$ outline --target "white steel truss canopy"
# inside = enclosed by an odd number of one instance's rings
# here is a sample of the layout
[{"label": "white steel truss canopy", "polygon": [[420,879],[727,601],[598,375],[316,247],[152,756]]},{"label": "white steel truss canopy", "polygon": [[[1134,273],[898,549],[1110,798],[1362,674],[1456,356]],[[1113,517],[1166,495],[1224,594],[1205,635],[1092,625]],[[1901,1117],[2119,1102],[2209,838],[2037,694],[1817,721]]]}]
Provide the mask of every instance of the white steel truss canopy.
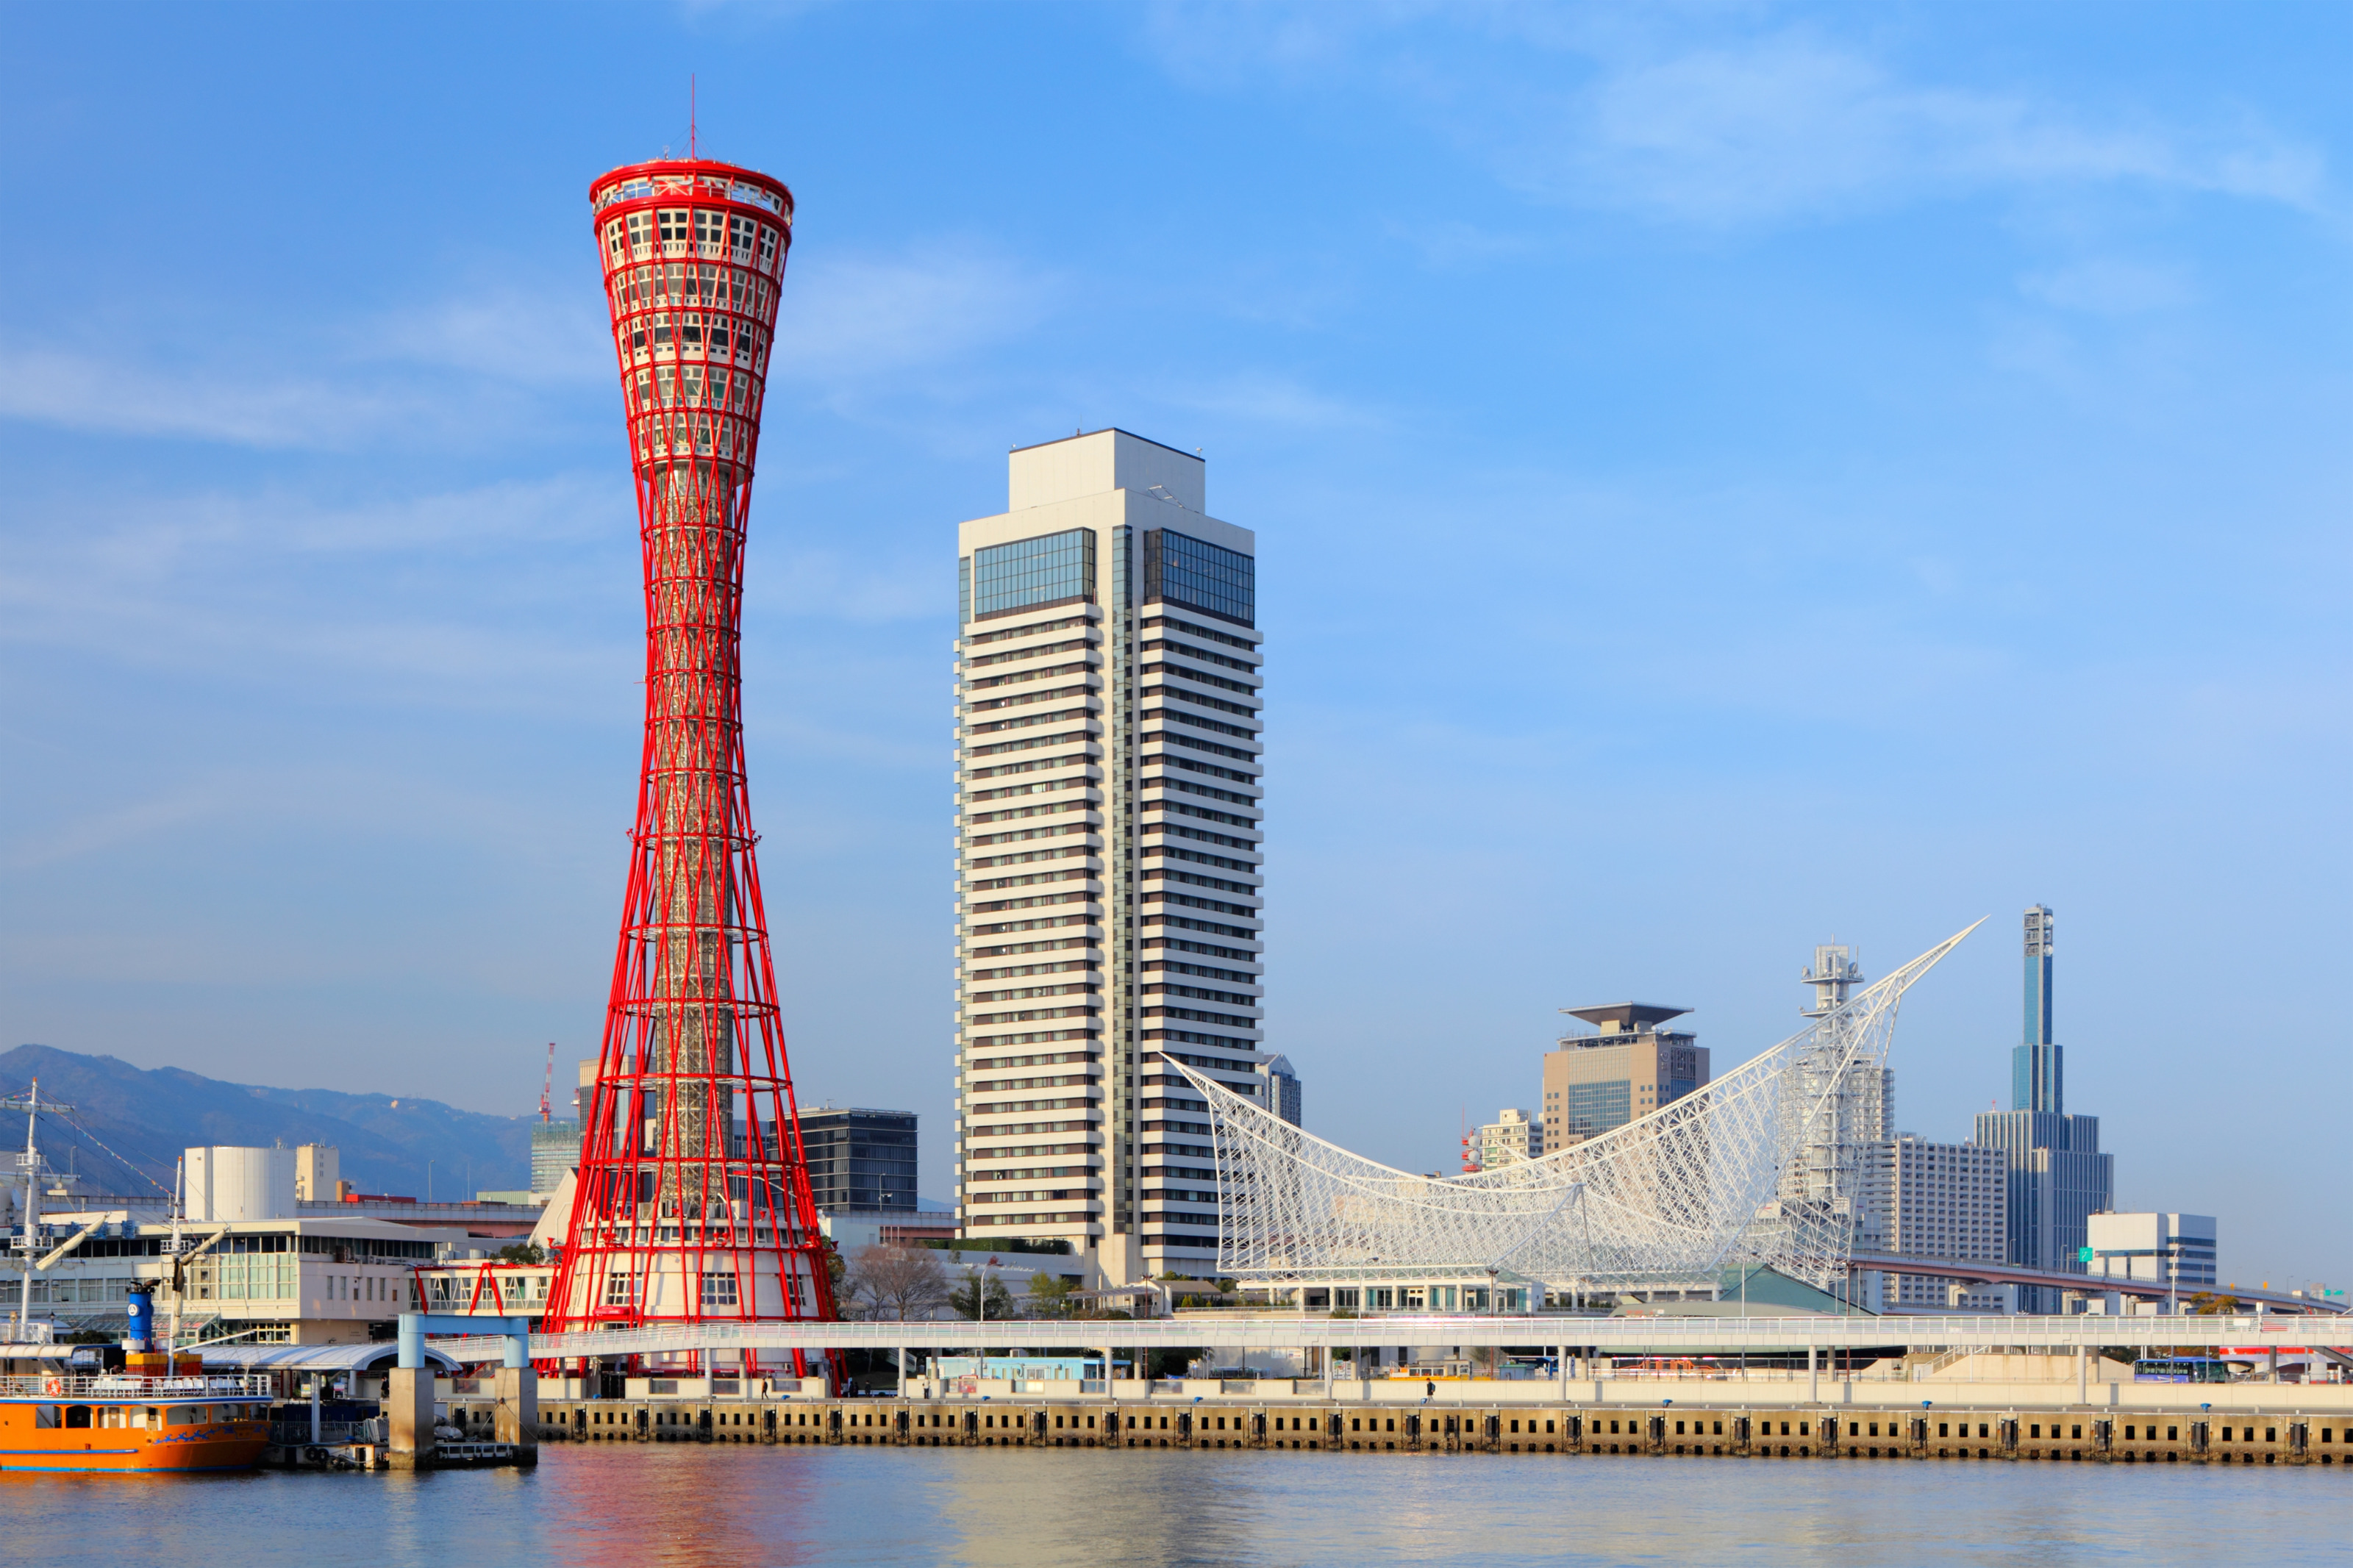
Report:
[{"label": "white steel truss canopy", "polygon": [[1314,1137],[1190,1068],[1178,1068],[1209,1103],[1220,1188],[1220,1272],[1264,1283],[1493,1277],[1573,1290],[1712,1282],[1727,1263],[1754,1260],[1825,1289],[1845,1274],[1853,1243],[1863,1143],[1878,1133],[1856,1126],[1854,1104],[1886,1057],[1903,994],[1976,928],[1975,923],[1813,1020],[1805,1029],[1692,1094],[1588,1141],[1496,1170],[1454,1177],[1421,1176],[1383,1165]]}]

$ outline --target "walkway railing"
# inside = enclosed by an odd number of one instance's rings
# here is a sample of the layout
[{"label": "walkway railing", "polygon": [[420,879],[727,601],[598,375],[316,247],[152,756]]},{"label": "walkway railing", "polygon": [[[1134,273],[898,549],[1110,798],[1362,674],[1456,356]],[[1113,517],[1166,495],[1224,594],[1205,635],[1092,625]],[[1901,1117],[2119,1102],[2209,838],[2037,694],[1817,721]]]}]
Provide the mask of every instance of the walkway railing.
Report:
[{"label": "walkway railing", "polygon": [[271,1424],[269,1442],[280,1447],[336,1447],[351,1444],[388,1441],[388,1422],[381,1417],[360,1421],[321,1421],[315,1437],[308,1419],[299,1418]]},{"label": "walkway railing", "polygon": [[0,1399],[86,1399],[97,1401],[151,1401],[160,1404],[224,1398],[269,1397],[270,1391],[269,1378],[259,1375],[223,1375],[147,1377],[122,1374],[60,1375],[12,1375],[0,1377]]},{"label": "walkway railing", "polygon": [[[1229,1351],[1434,1345],[1472,1348],[1586,1347],[1601,1355],[1781,1353],[1898,1347],[2042,1352],[2116,1347],[2353,1345],[2353,1320],[2273,1315],[2137,1317],[2078,1316],[1786,1317],[1388,1316],[1345,1319],[1297,1315],[1238,1313],[1173,1320],[1048,1320],[675,1324],[531,1336],[529,1354],[535,1360],[803,1349],[936,1350],[1018,1347],[1028,1350],[1161,1348]],[[433,1347],[468,1364],[499,1359],[503,1342],[489,1335],[435,1339]]]}]

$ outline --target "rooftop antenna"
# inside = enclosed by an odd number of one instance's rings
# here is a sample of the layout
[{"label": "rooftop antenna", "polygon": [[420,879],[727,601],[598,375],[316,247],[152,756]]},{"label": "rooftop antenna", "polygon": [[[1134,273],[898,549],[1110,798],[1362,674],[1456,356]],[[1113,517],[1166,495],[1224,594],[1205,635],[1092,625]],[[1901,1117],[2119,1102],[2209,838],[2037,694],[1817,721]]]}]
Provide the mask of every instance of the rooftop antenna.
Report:
[{"label": "rooftop antenna", "polygon": [[551,1121],[551,1105],[553,1058],[555,1047],[554,1042],[549,1042],[547,1049],[547,1062],[539,1110],[543,1125]]},{"label": "rooftop antenna", "polygon": [[699,157],[696,97],[696,78],[693,72],[690,74],[690,161]]}]

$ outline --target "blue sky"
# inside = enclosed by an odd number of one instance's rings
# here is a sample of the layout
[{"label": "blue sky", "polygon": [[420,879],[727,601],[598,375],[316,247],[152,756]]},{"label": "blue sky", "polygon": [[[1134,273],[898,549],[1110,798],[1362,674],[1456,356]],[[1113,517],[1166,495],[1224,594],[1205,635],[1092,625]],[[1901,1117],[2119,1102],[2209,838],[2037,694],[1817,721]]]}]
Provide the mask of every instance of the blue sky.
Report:
[{"label": "blue sky", "polygon": [[1894,1055],[1902,1126],[1951,1139],[2006,1089],[2020,1024],[2018,911],[2053,904],[2071,1109],[2101,1114],[2123,1205],[2218,1212],[2228,1279],[2353,1277],[2339,1186],[2346,1067],[2348,421],[2353,405],[2353,226],[2341,10],[2078,6],[855,6],[10,8],[0,148],[12,243],[0,251],[0,1037],[265,1082],[432,1095],[479,1110],[530,1109],[548,1039],[566,1063],[594,1048],[622,889],[640,702],[634,525],[584,194],[595,174],[684,144],[689,73],[697,75],[703,149],[786,179],[800,205],[754,510],[745,645],[753,798],[802,1097],[923,1111],[928,1193],[948,1190],[953,526],[1001,507],[1007,447],[1112,423],[1208,455],[1211,511],[1259,531],[1269,686],[1270,1040],[1300,1066],[1314,1131],[1416,1170],[1447,1164],[1461,1117],[1533,1102],[1557,1008],[1632,997],[1681,1004],[1723,1068],[1790,1031],[1813,943],[1849,940],[1875,974],[1982,915],[1989,924],[1911,996]]}]

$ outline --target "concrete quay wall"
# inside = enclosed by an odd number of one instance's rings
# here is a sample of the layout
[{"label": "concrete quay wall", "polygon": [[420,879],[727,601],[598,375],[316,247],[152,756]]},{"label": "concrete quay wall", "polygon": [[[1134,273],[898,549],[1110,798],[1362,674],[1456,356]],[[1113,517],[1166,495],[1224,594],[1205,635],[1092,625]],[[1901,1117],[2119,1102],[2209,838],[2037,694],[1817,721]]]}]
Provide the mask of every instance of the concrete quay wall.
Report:
[{"label": "concrete quay wall", "polygon": [[[1948,1459],[2117,1463],[2284,1464],[2353,1468],[2353,1416],[2284,1402],[2262,1407],[2201,1409],[2179,1390],[2165,1408],[1963,1400],[1908,1401],[1909,1408],[1820,1403],[1622,1404],[1216,1398],[1092,1399],[597,1399],[543,1403],[540,1441],[753,1443],[848,1446],[1166,1448],[1332,1453]],[[2263,1384],[2275,1398],[2304,1391]]]}]

